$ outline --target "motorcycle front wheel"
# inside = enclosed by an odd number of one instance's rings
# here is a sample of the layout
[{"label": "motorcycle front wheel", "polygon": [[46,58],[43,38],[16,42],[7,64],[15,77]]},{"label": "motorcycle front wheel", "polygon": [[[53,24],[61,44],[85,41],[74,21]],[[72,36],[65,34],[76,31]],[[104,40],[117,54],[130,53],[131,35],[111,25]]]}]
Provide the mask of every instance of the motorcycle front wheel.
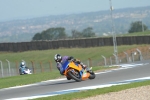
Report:
[{"label": "motorcycle front wheel", "polygon": [[69,76],[73,79],[78,82],[80,82],[82,79],[79,72],[76,70],[72,70],[74,71],[70,70],[68,73]]}]

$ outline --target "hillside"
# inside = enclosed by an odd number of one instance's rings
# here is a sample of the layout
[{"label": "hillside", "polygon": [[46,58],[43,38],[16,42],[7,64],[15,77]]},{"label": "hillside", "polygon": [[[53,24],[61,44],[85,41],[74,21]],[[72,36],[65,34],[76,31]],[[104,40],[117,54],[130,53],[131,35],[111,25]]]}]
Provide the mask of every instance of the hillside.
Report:
[{"label": "hillside", "polygon": [[[87,13],[75,14],[66,15],[52,16],[48,16],[37,18],[22,20],[16,20],[5,22],[1,22],[0,25],[0,42],[16,42],[31,41],[31,40],[34,35],[35,34],[52,27],[63,27],[66,29],[66,33],[69,34],[71,34],[71,30],[73,29],[81,31],[82,30],[85,28],[89,27],[93,27],[94,31],[98,36],[102,36],[105,33],[110,33],[112,24],[111,25],[111,20],[110,11],[108,10],[104,11],[92,12]],[[127,33],[128,30],[130,26],[130,23],[138,20],[142,20],[144,24],[146,24],[150,29],[150,6],[146,6],[148,7],[129,8],[123,9],[117,9],[113,11],[113,20],[115,27],[115,31],[117,34],[126,33]]]}]

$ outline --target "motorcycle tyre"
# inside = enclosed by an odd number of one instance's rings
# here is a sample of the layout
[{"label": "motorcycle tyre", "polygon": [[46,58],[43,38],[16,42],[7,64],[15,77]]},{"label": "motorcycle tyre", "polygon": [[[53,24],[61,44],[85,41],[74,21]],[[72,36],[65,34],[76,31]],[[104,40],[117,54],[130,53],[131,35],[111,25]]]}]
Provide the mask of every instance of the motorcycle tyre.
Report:
[{"label": "motorcycle tyre", "polygon": [[68,74],[71,78],[78,82],[79,82],[83,79],[80,78],[80,79],[76,77],[72,74],[73,73],[69,71]]},{"label": "motorcycle tyre", "polygon": [[95,79],[96,76],[94,72],[93,71],[89,71],[90,74],[89,79]]},{"label": "motorcycle tyre", "polygon": [[66,80],[71,80],[71,78],[69,77],[65,77],[68,79]]}]

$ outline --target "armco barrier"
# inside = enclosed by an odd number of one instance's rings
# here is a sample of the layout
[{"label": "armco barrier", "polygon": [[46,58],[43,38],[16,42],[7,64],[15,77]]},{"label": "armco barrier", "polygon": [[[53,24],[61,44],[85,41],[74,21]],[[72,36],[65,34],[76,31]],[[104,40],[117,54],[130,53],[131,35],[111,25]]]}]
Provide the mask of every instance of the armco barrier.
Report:
[{"label": "armco barrier", "polygon": [[[89,47],[106,46],[113,46],[113,38],[111,37],[102,38],[98,37],[100,38],[95,38],[81,39],[77,39],[63,40],[47,41],[37,41],[25,42],[9,43],[0,43],[0,51],[9,51],[18,52],[32,50],[43,50],[52,49],[65,48],[80,47],[84,48]],[[150,36],[126,36],[122,37],[116,37],[117,43],[117,45],[125,45],[142,44],[150,44]]]}]

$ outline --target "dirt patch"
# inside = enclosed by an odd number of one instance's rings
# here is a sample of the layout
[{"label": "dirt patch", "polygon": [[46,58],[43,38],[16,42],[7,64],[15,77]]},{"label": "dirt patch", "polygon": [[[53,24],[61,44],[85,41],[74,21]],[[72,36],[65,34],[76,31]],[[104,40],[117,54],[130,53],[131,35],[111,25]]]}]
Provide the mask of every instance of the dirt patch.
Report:
[{"label": "dirt patch", "polygon": [[150,100],[150,96],[149,93],[150,89],[150,85],[146,86],[143,86],[135,88],[128,89],[117,92],[113,92],[104,94],[91,97],[89,97],[82,99],[72,99],[75,100]]}]

